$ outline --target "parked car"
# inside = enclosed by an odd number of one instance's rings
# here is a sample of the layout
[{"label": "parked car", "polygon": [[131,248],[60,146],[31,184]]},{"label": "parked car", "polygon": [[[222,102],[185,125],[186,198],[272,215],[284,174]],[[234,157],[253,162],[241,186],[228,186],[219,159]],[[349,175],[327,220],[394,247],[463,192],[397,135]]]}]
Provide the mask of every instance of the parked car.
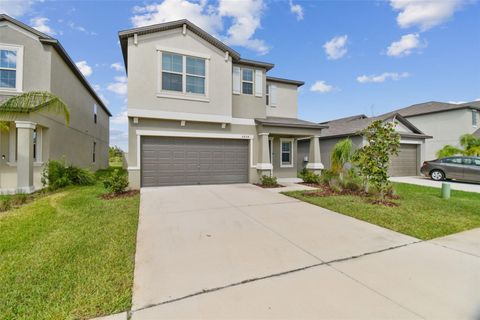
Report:
[{"label": "parked car", "polygon": [[446,180],[452,179],[476,182],[480,182],[480,157],[455,156],[457,157],[448,157],[424,162],[421,168],[421,173],[426,176],[427,176],[436,181]]}]

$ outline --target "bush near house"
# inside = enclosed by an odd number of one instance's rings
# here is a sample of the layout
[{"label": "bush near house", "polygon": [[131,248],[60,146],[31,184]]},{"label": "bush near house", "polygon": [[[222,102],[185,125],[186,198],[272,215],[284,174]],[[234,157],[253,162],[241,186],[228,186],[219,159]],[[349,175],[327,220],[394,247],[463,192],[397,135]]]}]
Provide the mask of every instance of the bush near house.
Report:
[{"label": "bush near house", "polygon": [[94,173],[87,169],[80,168],[70,165],[66,165],[65,160],[59,161],[52,160],[47,163],[43,170],[42,175],[42,183],[47,189],[51,191],[59,189],[65,187],[69,185],[83,185],[83,186],[95,184],[95,177]]},{"label": "bush near house", "polygon": [[127,174],[123,171],[118,169],[116,169],[106,175],[103,179],[103,184],[105,188],[110,194],[117,195],[121,194],[125,192],[127,188],[129,183]]},{"label": "bush near house", "polygon": [[109,160],[110,166],[115,167],[121,167],[123,166],[123,162],[124,152],[122,149],[117,146],[109,147]]},{"label": "bush near house", "polygon": [[448,157],[457,155],[474,156],[480,156],[480,138],[475,136],[471,134],[466,134],[461,136],[459,142],[462,148],[458,148],[451,145],[446,145],[436,153],[437,157],[440,158]]},{"label": "bush near house", "polygon": [[279,185],[276,177],[274,176],[262,175],[260,179],[260,185],[263,187],[271,188],[274,187],[278,187]]}]

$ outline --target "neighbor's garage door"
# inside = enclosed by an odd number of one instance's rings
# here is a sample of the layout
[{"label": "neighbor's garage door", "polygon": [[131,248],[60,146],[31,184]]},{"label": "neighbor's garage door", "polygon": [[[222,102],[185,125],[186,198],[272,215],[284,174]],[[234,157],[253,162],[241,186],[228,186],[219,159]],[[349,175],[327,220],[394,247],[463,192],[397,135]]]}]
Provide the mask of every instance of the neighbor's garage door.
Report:
[{"label": "neighbor's garage door", "polygon": [[153,186],[180,185],[211,184],[240,183],[248,182],[248,140],[189,138],[163,137],[142,137],[141,150],[142,186],[146,187]]},{"label": "neighbor's garage door", "polygon": [[400,144],[400,150],[398,156],[393,156],[390,166],[390,176],[416,176],[418,173],[418,168],[419,164],[417,160],[417,155],[418,145],[414,144]]}]

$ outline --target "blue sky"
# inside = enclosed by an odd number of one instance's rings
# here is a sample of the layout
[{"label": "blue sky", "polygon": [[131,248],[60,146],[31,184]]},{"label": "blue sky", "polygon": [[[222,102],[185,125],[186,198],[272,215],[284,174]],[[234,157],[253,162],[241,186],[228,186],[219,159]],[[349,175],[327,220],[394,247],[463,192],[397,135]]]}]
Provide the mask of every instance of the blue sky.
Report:
[{"label": "blue sky", "polygon": [[38,1],[32,0],[0,2],[0,10],[59,39],[68,52],[103,98],[114,115],[111,124],[111,144],[126,148],[126,77],[117,35],[118,30],[183,18],[187,18],[226,42],[241,53],[243,57],[276,63],[270,75],[306,81],[299,94],[299,117],[312,121],[322,121],[355,114],[377,115],[393,109],[431,100],[460,102],[480,99],[480,4],[475,0],[448,0],[426,1],[412,0],[368,1],[296,1],[228,0],[96,1]]}]

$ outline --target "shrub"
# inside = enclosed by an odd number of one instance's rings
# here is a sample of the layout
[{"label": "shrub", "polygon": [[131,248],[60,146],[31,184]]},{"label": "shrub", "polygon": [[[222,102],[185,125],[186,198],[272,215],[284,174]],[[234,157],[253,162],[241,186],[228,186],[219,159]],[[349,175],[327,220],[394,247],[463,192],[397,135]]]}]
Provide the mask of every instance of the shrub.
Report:
[{"label": "shrub", "polygon": [[302,178],[305,183],[314,184],[319,184],[321,180],[320,175],[313,173],[315,172],[309,171],[307,170],[305,174],[304,173]]},{"label": "shrub", "polygon": [[328,184],[331,190],[336,193],[341,193],[343,191],[340,183],[339,179],[335,178],[333,178],[328,181]]},{"label": "shrub", "polygon": [[104,187],[110,192],[108,193],[116,194],[120,194],[126,191],[126,189],[128,186],[128,178],[126,174],[122,171],[115,169],[109,174],[104,178],[103,183]]},{"label": "shrub", "polygon": [[15,195],[11,198],[13,203],[12,204],[16,206],[25,204],[28,201],[29,197],[27,194],[20,193]]},{"label": "shrub", "polygon": [[73,166],[66,166],[65,161],[56,161],[52,160],[47,163],[43,170],[42,175],[42,185],[47,186],[49,190],[56,190],[65,187],[69,185],[93,185],[95,182],[95,177],[93,173],[89,170],[80,168]]},{"label": "shrub", "polygon": [[334,179],[338,179],[338,174],[330,170],[323,170],[320,177],[320,182],[324,184],[328,184],[330,180]]},{"label": "shrub", "polygon": [[3,200],[0,200],[0,212],[4,212],[10,210],[12,207],[11,199],[9,198],[7,198]]},{"label": "shrub", "polygon": [[262,175],[260,179],[260,183],[262,186],[269,187],[275,187],[278,185],[277,178],[273,176]]}]

